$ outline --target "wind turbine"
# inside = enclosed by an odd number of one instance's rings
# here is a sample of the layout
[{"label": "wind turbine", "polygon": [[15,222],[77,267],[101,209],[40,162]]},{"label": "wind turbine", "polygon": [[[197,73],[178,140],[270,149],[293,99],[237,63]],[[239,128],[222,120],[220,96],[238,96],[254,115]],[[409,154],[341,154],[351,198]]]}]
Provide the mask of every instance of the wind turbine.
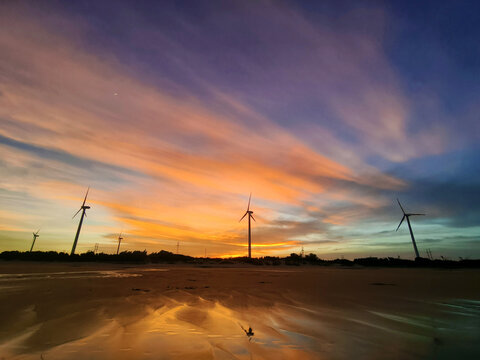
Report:
[{"label": "wind turbine", "polygon": [[123,241],[122,233],[123,232],[121,232],[118,238],[118,245],[116,254],[118,255],[119,254],[119,250],[122,239]]},{"label": "wind turbine", "polygon": [[415,253],[416,257],[416,258],[420,258],[420,257],[416,244],[411,225],[409,219],[410,216],[423,216],[426,214],[412,213],[406,213],[400,202],[397,197],[397,201],[403,213],[403,216],[401,221],[396,230],[397,232],[401,225],[405,218],[406,218],[410,233]]},{"label": "wind turbine", "polygon": [[251,194],[250,192],[249,202],[248,203],[247,209],[245,213],[239,221],[240,223],[243,219],[248,213],[248,258],[251,258],[251,219],[252,219],[256,222],[255,218],[253,216],[253,211],[250,210]]},{"label": "wind turbine", "polygon": [[88,187],[84,200],[81,207],[80,208],[75,215],[71,218],[73,219],[81,210],[82,212],[79,223],[78,227],[73,245],[70,256],[71,254],[72,256],[75,252],[76,247],[81,229],[84,217],[85,215],[86,217],[86,210],[91,208],[90,207],[90,206],[85,205],[89,190],[89,187]]},{"label": "wind turbine", "polygon": [[38,232],[39,234],[40,229],[38,229],[37,232],[33,232],[33,240],[30,250],[30,252],[32,252],[35,242],[37,238],[38,236],[39,238]]}]

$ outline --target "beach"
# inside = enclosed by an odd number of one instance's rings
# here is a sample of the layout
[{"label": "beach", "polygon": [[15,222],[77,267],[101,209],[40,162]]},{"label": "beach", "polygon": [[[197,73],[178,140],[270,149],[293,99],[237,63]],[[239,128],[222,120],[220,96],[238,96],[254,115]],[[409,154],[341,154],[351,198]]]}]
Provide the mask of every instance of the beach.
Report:
[{"label": "beach", "polygon": [[[421,359],[480,358],[480,271],[475,268],[466,270],[299,266],[128,265],[104,264],[0,262],[0,359],[278,359]],[[254,335],[246,336],[250,326]]]}]

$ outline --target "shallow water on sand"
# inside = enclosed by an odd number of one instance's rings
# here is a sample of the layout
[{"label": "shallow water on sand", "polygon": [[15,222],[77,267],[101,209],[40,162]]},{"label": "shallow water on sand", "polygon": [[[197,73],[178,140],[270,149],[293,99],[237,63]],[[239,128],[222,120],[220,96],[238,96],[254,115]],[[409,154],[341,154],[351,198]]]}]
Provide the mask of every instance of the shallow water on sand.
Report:
[{"label": "shallow water on sand", "polygon": [[[164,298],[164,305],[156,309],[150,308],[147,314],[131,323],[117,316],[92,329],[91,334],[78,340],[67,342],[39,352],[29,352],[26,340],[40,330],[41,324],[30,328],[19,336],[0,346],[5,359],[39,359],[41,354],[43,359],[245,359],[335,359],[358,358],[478,358],[480,351],[475,347],[480,335],[478,320],[480,316],[480,306],[478,302],[459,299],[446,302],[428,304],[430,310],[428,314],[422,315],[384,313],[369,309],[354,312],[320,308],[306,307],[302,304],[280,304],[270,307],[250,307],[239,310],[231,309],[217,302],[205,300],[199,297],[194,302],[184,303]],[[245,331],[251,325],[255,335],[247,337]]]},{"label": "shallow water on sand", "polygon": [[[131,270],[92,270],[90,271],[69,271],[55,272],[33,273],[0,274],[0,286],[5,282],[11,283],[16,281],[29,280],[61,279],[69,279],[92,278],[133,277],[140,276],[142,275]],[[169,271],[169,269],[148,269],[143,271]]]},{"label": "shallow water on sand", "polygon": [[[126,267],[112,270],[107,268],[54,266],[49,273],[46,267],[36,267],[37,273],[26,273],[22,263],[16,274],[0,274],[0,359],[66,359],[121,359],[399,359],[480,359],[480,303],[476,290],[478,272],[448,272],[393,270],[285,269],[253,268],[137,267]],[[245,329],[253,329],[253,336],[247,336]],[[8,267],[4,272],[16,270]]]}]

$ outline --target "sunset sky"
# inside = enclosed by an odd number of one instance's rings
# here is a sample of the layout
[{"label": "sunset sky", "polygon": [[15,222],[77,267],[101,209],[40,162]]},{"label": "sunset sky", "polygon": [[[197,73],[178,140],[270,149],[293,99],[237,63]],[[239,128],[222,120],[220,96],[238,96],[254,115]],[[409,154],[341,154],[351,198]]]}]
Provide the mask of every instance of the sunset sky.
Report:
[{"label": "sunset sky", "polygon": [[403,214],[395,201],[397,196],[408,211],[428,214],[411,219],[421,256],[430,248],[434,256],[480,258],[480,2],[443,1],[170,1],[0,1],[0,250],[29,250],[33,231],[41,228],[36,250],[70,251],[79,219],[72,219],[90,185],[87,214],[76,252],[92,250],[97,242],[101,251],[113,252],[119,231],[125,232],[122,250],[175,251],[179,241],[181,254],[204,256],[245,256],[247,251],[247,222],[239,222],[252,191],[253,229],[253,256],[286,255],[304,249],[323,258],[371,256],[415,257],[406,225],[394,232]]}]

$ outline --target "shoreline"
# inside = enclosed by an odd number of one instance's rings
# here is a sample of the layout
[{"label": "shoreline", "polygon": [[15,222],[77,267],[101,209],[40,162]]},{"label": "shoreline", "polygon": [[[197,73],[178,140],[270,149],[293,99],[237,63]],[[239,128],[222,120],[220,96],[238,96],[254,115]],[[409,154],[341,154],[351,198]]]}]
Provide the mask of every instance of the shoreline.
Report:
[{"label": "shoreline", "polygon": [[[173,359],[192,358],[202,359],[227,358],[221,349],[225,349],[239,359],[264,358],[293,359],[297,358],[314,359],[320,357],[345,360],[361,350],[368,358],[379,357],[385,347],[393,347],[398,352],[380,357],[414,359],[432,355],[436,350],[462,354],[480,353],[480,349],[472,339],[480,336],[480,328],[475,321],[480,314],[480,271],[476,269],[461,269],[387,268],[300,266],[237,266],[207,267],[157,264],[127,265],[91,263],[76,263],[0,262],[0,274],[12,275],[0,281],[0,314],[3,320],[0,324],[0,353],[8,359],[38,359],[42,353],[45,359],[73,359],[87,357],[92,359],[117,358]],[[249,341],[238,324],[245,328],[252,327],[255,334],[253,342]],[[92,352],[105,345],[107,353],[103,355]]]}]

